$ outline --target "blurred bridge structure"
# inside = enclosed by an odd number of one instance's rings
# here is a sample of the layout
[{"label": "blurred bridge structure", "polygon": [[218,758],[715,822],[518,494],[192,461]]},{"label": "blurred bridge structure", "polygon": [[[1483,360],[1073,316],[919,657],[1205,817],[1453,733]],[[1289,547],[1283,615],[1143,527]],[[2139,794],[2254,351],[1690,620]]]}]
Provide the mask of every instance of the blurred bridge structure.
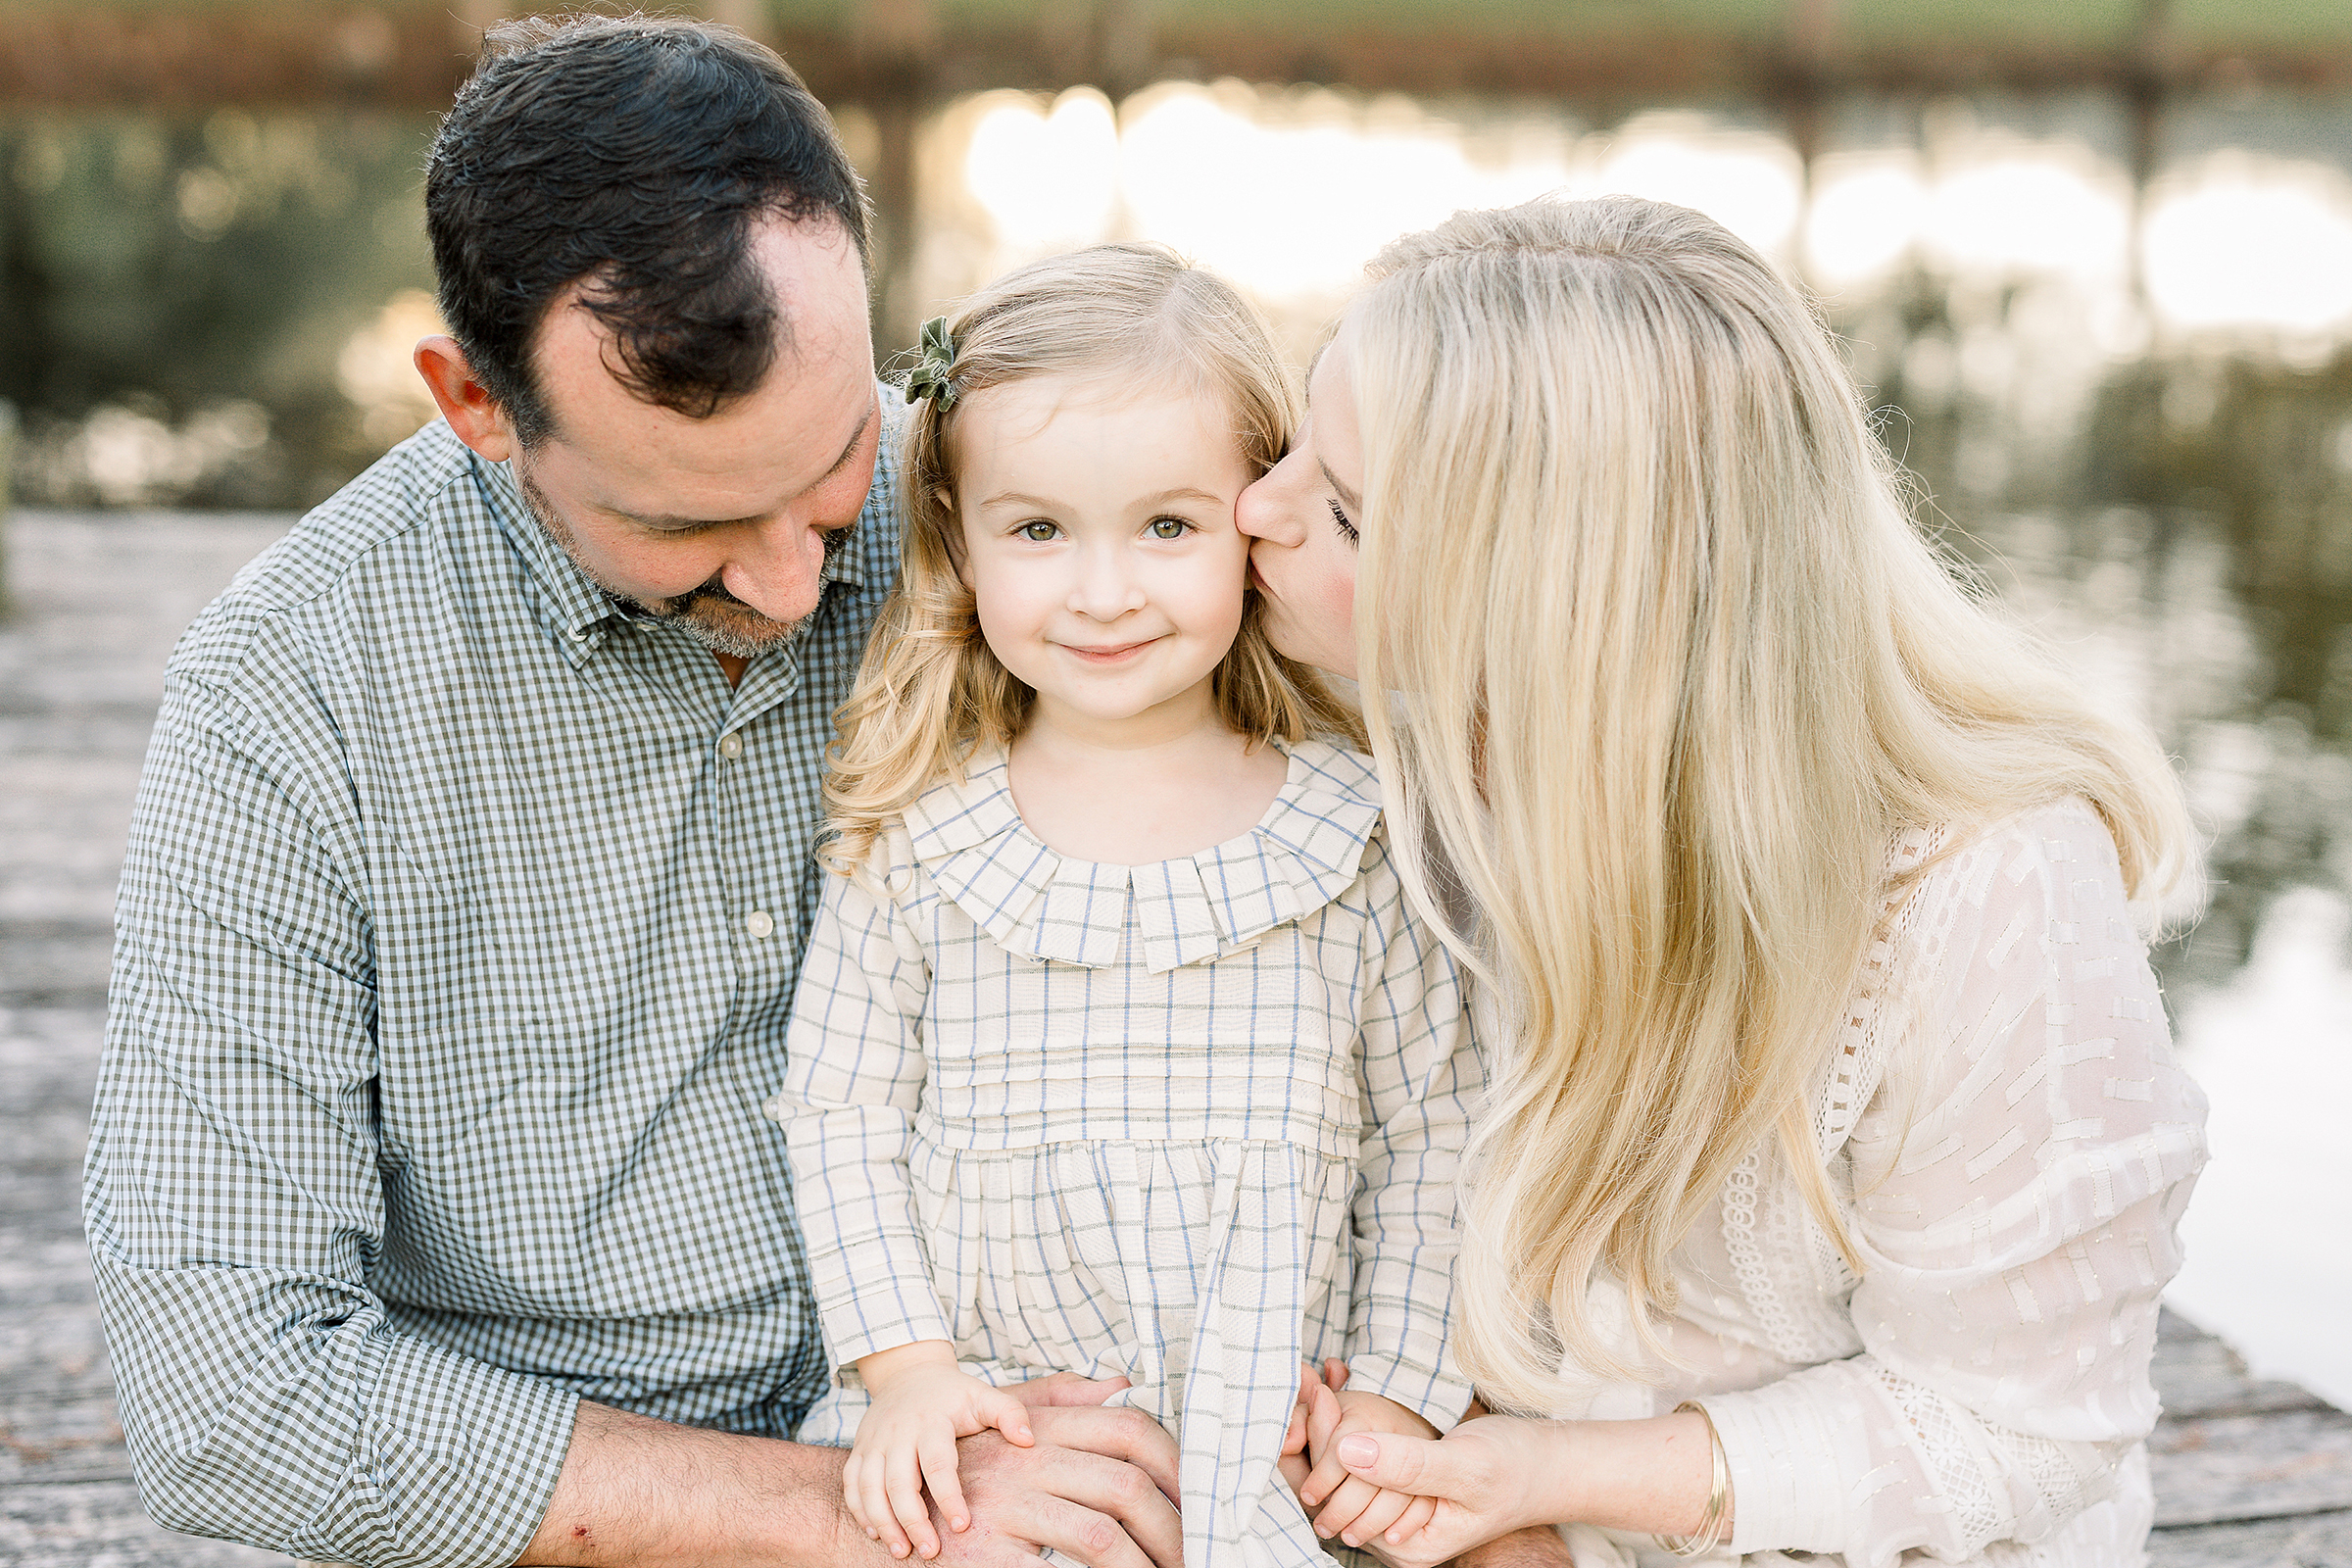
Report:
[{"label": "blurred bridge structure", "polygon": [[[686,7],[777,46],[828,105],[869,115],[878,136],[867,168],[878,219],[877,324],[886,343],[908,341],[918,131],[925,112],[956,95],[991,88],[1099,87],[1113,101],[1159,80],[1339,84],[1357,91],[1554,100],[1600,126],[1659,99],[1746,101],[1780,113],[1798,157],[1810,166],[1833,100],[1857,94],[1922,100],[1956,93],[2110,93],[2132,108],[2135,183],[2143,188],[2153,171],[2165,104],[2186,94],[2266,89],[2336,94],[2352,89],[2352,6],[2330,0],[1956,0],[1925,5],[1896,0],[704,0]],[[441,108],[469,70],[484,29],[521,6],[491,0],[380,0],[374,4],[310,4],[300,0],[12,0],[0,29],[0,108],[199,110],[214,106]]]}]

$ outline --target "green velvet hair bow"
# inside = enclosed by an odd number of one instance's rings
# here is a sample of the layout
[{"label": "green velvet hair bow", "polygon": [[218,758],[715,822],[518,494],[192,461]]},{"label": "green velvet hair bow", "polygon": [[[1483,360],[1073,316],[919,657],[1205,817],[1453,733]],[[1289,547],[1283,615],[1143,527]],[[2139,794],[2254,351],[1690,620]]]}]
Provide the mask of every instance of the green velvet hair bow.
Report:
[{"label": "green velvet hair bow", "polygon": [[953,407],[958,392],[950,377],[956,352],[946,318],[934,317],[922,325],[916,361],[908,373],[906,389],[906,402],[911,403],[927,397],[933,399],[942,413]]}]

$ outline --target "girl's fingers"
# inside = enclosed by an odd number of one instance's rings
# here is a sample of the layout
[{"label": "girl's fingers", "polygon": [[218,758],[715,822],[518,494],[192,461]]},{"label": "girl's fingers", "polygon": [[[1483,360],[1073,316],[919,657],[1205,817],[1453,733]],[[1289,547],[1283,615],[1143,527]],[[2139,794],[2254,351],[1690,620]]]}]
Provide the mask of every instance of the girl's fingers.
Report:
[{"label": "girl's fingers", "polygon": [[888,1491],[884,1464],[869,1455],[860,1471],[859,1486],[869,1533],[896,1557],[906,1557],[911,1548],[894,1514]]},{"label": "girl's fingers", "polygon": [[961,1532],[969,1527],[969,1511],[960,1488],[955,1441],[951,1434],[944,1442],[926,1443],[919,1453],[922,1478],[950,1532]]},{"label": "girl's fingers", "polygon": [[878,1532],[867,1513],[859,1480],[859,1456],[854,1449],[845,1464],[843,1480],[845,1502],[857,1524],[871,1539],[878,1539]]},{"label": "girl's fingers", "polygon": [[1307,1445],[1307,1406],[1303,1399],[1295,1403],[1280,1453],[1286,1456],[1303,1454]]},{"label": "girl's fingers", "polygon": [[888,1501],[892,1513],[916,1551],[926,1558],[937,1555],[939,1545],[931,1528],[919,1469],[911,1451],[893,1454],[887,1485]]},{"label": "girl's fingers", "polygon": [[1333,1454],[1331,1446],[1328,1442],[1321,1446],[1321,1458],[1314,1464],[1300,1493],[1301,1504],[1311,1508],[1322,1502],[1352,1478],[1347,1469]]},{"label": "girl's fingers", "polygon": [[1341,1532],[1341,1538],[1346,1545],[1357,1546],[1373,1539],[1392,1526],[1410,1504],[1416,1500],[1411,1494],[1379,1489],[1361,1513]]},{"label": "girl's fingers", "polygon": [[1438,1499],[1426,1495],[1412,1498],[1398,1518],[1385,1530],[1384,1539],[1389,1544],[1402,1544],[1434,1518]]},{"label": "girl's fingers", "polygon": [[1323,1383],[1335,1393],[1343,1389],[1348,1380],[1349,1372],[1345,1361],[1337,1357],[1327,1357],[1323,1364]]},{"label": "girl's fingers", "polygon": [[1299,1494],[1302,1505],[1312,1508],[1346,1478],[1348,1471],[1334,1459],[1334,1436],[1343,1418],[1335,1394],[1318,1381],[1309,1390],[1306,1430],[1308,1453],[1313,1462],[1307,1482]]},{"label": "girl's fingers", "polygon": [[1381,1490],[1365,1482],[1351,1477],[1342,1483],[1313,1522],[1316,1532],[1327,1539],[1336,1536],[1353,1524]]}]

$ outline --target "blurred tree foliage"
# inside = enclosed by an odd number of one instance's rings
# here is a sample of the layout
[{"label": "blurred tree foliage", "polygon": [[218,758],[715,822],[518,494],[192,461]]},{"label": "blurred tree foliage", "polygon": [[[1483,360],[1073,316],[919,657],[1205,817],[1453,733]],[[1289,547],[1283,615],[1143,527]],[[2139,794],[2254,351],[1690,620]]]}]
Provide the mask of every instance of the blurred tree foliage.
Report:
[{"label": "blurred tree foliage", "polygon": [[252,115],[234,109],[179,119],[124,114],[19,115],[0,122],[0,395],[23,410],[26,449],[104,403],[121,404],[172,424],[228,397],[266,410],[279,472],[257,493],[188,497],[243,505],[315,501],[372,457],[335,376],[339,347],[400,289],[430,286],[429,258],[421,230],[420,167],[431,124],[427,116]]}]

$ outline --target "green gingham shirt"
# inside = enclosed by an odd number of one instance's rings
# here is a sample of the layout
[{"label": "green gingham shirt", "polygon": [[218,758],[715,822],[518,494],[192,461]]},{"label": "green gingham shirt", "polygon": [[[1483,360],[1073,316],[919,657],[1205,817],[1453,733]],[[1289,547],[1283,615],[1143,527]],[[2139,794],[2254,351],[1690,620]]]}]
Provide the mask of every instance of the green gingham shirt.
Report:
[{"label": "green gingham shirt", "polygon": [[167,1526],[344,1563],[469,1568],[513,1562],[545,1513],[581,1397],[696,1425],[786,1437],[826,1378],[780,1133],[757,1108],[779,1086],[785,1019],[816,894],[822,751],[897,562],[894,393],[876,477],[858,529],[827,561],[821,608],[798,643],[754,661],[739,689],[682,630],[624,614],[535,525],[505,467],[479,461],[438,421],[394,451],[244,569],[187,632],[171,661],[121,883],[110,1024],[87,1166],[85,1212],[130,1451],[148,1508]]}]

